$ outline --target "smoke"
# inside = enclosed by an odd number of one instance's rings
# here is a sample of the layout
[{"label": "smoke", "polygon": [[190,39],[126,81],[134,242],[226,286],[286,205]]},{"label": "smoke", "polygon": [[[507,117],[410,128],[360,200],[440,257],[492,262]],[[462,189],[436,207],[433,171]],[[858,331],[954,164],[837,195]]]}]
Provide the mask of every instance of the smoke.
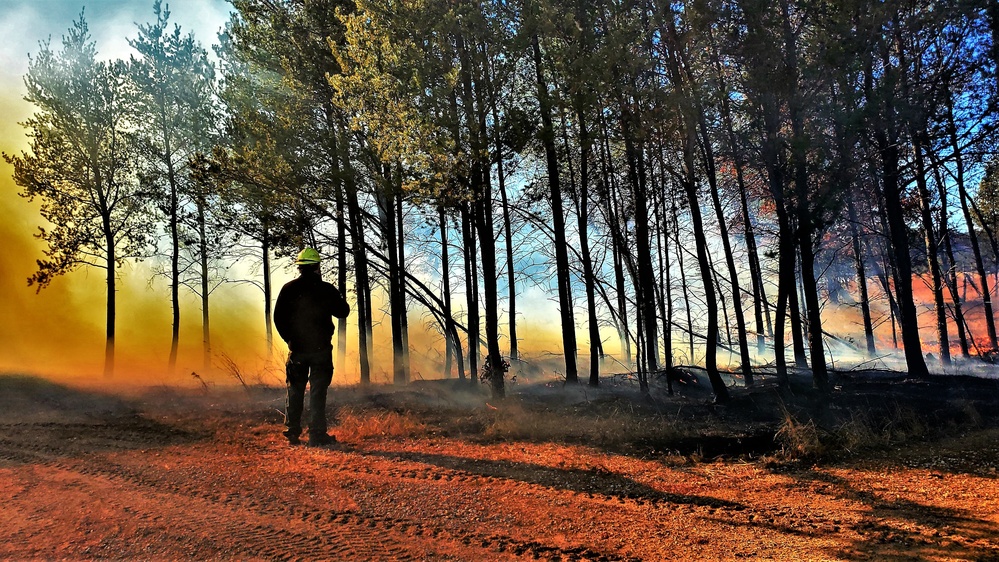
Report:
[{"label": "smoke", "polygon": [[[165,370],[170,348],[171,316],[168,285],[163,278],[154,277],[148,263],[128,264],[119,271],[116,352],[116,374],[110,384],[161,384],[236,383],[236,373],[249,382],[280,382],[286,348],[275,333],[274,350],[267,350],[262,293],[247,285],[225,285],[214,293],[211,302],[213,364],[207,369],[203,366],[200,303],[192,294],[182,292],[179,358],[174,372]],[[35,261],[43,256],[44,244],[31,237],[43,223],[36,205],[18,196],[10,165],[0,160],[0,236],[4,249],[0,256],[0,288],[4,295],[0,309],[0,371],[35,373],[62,381],[103,381],[106,292],[103,270],[82,268],[56,280],[39,294],[25,282],[36,269]],[[38,40],[53,36],[53,47],[59,49],[59,38],[79,15],[79,5],[58,0],[44,4],[14,3],[0,22],[0,31],[11,40],[0,46],[0,116],[0,150],[14,154],[26,148],[25,130],[16,123],[29,117],[33,107],[19,99],[24,90],[21,78],[27,70],[27,52],[38,53]],[[537,287],[527,287],[519,297],[520,310],[531,312],[518,323],[519,347],[526,360],[513,367],[522,376],[563,371],[561,327],[554,301]],[[103,59],[130,56],[127,38],[136,35],[135,24],[152,18],[151,6],[144,2],[89,5],[85,14]],[[439,378],[443,370],[443,339],[414,306],[410,314],[411,371],[413,380]],[[172,20],[207,44],[212,42],[230,7],[223,1],[172,0]],[[390,331],[380,294],[374,294],[376,313],[372,351],[372,382],[391,381],[393,352]],[[348,353],[344,368],[334,376],[338,385],[358,382],[356,314],[348,322]],[[291,274],[286,270],[274,273],[275,293]],[[611,353],[618,340],[610,333],[604,335]],[[587,342],[580,338],[581,359]],[[510,342],[505,338],[500,347],[507,349]]]},{"label": "smoke", "polygon": [[[179,358],[175,372],[166,372],[172,323],[167,280],[153,275],[148,263],[130,263],[119,270],[116,348],[116,372],[112,380],[103,379],[106,296],[103,270],[82,268],[57,279],[39,293],[25,281],[35,270],[35,260],[43,256],[44,244],[31,236],[43,222],[36,205],[18,196],[9,164],[0,163],[0,211],[7,220],[0,222],[0,237],[6,250],[0,255],[0,288],[5,296],[0,313],[0,341],[4,341],[0,371],[39,374],[61,382],[142,385],[238,384],[234,368],[246,383],[283,384],[283,362],[288,349],[274,332],[274,349],[268,354],[261,291],[248,285],[223,285],[211,297],[212,366],[206,370],[203,365],[200,301],[190,293],[182,292]],[[443,378],[444,343],[435,326],[413,306],[410,314],[409,337],[412,380]],[[517,366],[531,372],[562,370],[560,325],[534,324],[522,321],[518,326],[521,351],[536,358]],[[393,360],[390,326],[382,293],[373,294],[375,312],[372,348],[372,383],[392,382]],[[356,313],[348,318],[346,367],[335,373],[335,384],[353,384],[359,382]],[[9,153],[20,148],[9,142],[21,133],[6,122],[1,148]],[[290,269],[280,269],[272,275],[275,294],[292,275]]]},{"label": "smoke", "polygon": [[[4,250],[0,255],[0,291],[4,295],[0,312],[0,371],[39,374],[61,381],[81,381],[102,379],[105,332],[106,292],[103,270],[82,268],[54,280],[50,286],[38,292],[26,280],[36,269],[36,260],[43,257],[44,244],[32,236],[44,222],[38,212],[38,205],[17,195],[20,189],[12,179],[13,168],[2,160],[0,170],[0,236]],[[199,301],[187,293],[182,300],[181,348],[176,372],[166,373],[171,323],[168,287],[163,279],[154,279],[147,263],[125,265],[119,272],[115,383],[166,384],[190,379],[192,370],[206,376],[202,363],[201,311]],[[239,358],[248,370],[263,371],[272,360],[267,356],[262,299],[258,291],[249,287],[235,286],[221,288],[214,296],[211,311],[213,350]],[[23,130],[15,122],[0,121],[0,151],[18,154],[25,146]],[[17,107],[8,97],[0,96],[0,108]],[[218,378],[218,368],[207,374]]]},{"label": "smoke", "polygon": [[[130,264],[120,270],[118,301],[116,376],[109,382],[102,378],[104,339],[105,289],[102,271],[81,269],[58,279],[38,294],[26,282],[43,250],[43,244],[31,236],[42,222],[36,205],[18,196],[10,165],[0,161],[0,236],[5,250],[0,256],[0,289],[5,297],[0,312],[0,371],[39,374],[64,382],[149,385],[237,384],[233,366],[246,383],[282,384],[283,361],[288,349],[275,334],[274,350],[267,352],[262,293],[249,285],[223,285],[211,298],[213,364],[207,370],[203,367],[200,301],[191,293],[182,293],[180,354],[175,372],[165,370],[170,346],[170,310],[168,286],[163,278],[154,278],[148,263]],[[525,294],[520,309],[532,311],[518,323],[519,345],[524,361],[515,363],[511,372],[522,382],[549,378],[564,371],[558,314],[536,314],[553,306],[547,296]],[[903,357],[891,347],[891,323],[881,321],[876,332],[879,357],[871,363],[865,355],[860,311],[853,306],[826,307],[822,312],[825,329],[838,338],[828,338],[827,357],[839,367],[860,365],[904,369]],[[410,312],[409,335],[412,380],[443,378],[444,344],[436,326],[414,306]],[[372,383],[387,383],[392,381],[393,351],[384,297],[380,292],[373,295],[375,311],[372,351]],[[344,368],[335,372],[335,385],[355,384],[359,380],[356,313],[348,319],[348,350]],[[24,137],[16,124],[0,122],[0,147],[8,153],[20,149],[10,140]],[[931,314],[925,312],[919,316],[926,352],[939,353]],[[601,331],[607,353],[620,356],[617,333],[606,327]],[[579,350],[580,377],[585,375],[588,340],[580,329]],[[292,275],[291,269],[280,269],[273,274],[275,294]],[[737,368],[738,355],[722,350],[718,357],[722,367]],[[686,352],[686,333],[672,332],[674,350]],[[984,334],[979,310],[968,319],[976,336]],[[626,371],[625,365],[606,360],[601,366],[605,373]],[[755,356],[755,336],[750,336],[751,350],[757,363],[773,361],[770,355]],[[696,341],[694,363],[703,357],[703,342]],[[874,315],[883,319],[888,310],[876,303]],[[509,341],[505,334],[500,347],[508,349]],[[224,357],[232,361],[226,369]]]}]

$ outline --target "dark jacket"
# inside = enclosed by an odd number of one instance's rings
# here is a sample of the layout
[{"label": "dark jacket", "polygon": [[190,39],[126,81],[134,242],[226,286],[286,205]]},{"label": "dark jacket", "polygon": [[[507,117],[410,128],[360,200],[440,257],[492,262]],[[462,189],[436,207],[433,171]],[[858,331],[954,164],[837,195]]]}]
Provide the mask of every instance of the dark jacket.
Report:
[{"label": "dark jacket", "polygon": [[292,352],[309,352],[332,350],[332,338],[335,328],[331,317],[344,318],[349,314],[351,308],[335,286],[322,280],[318,273],[303,272],[300,276],[284,285],[278,296],[274,313],[274,322],[279,334],[288,344]]}]

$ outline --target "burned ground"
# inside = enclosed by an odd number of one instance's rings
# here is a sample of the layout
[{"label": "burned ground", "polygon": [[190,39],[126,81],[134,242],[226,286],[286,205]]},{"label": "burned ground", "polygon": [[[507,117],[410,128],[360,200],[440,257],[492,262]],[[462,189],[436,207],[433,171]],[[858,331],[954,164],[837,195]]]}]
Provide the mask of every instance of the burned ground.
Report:
[{"label": "burned ground", "polygon": [[609,377],[602,388],[566,387],[558,382],[512,387],[508,399],[493,403],[483,389],[451,381],[418,383],[405,388],[335,388],[332,410],[341,444],[331,450],[289,446],[281,438],[281,388],[146,389],[123,397],[63,386],[29,377],[0,376],[0,559],[287,559],[450,560],[874,559],[999,560],[999,392],[995,381],[958,376],[911,382],[893,373],[836,373],[830,401],[815,395],[805,377],[780,390],[765,378],[752,390],[733,388],[733,403],[716,406],[693,372],[671,397],[658,386],[646,397],[625,377]]}]

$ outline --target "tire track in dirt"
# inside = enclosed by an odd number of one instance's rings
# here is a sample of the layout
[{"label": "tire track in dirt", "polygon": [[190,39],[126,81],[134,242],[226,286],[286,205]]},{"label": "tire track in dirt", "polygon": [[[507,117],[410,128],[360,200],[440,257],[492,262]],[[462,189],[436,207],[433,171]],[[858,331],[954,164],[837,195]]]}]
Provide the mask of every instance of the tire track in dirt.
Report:
[{"label": "tire track in dirt", "polygon": [[[384,518],[395,524],[414,527],[417,533],[429,533],[434,537],[446,537],[466,545],[476,545],[495,552],[507,552],[519,556],[527,556],[533,559],[564,560],[624,561],[628,558],[613,554],[602,553],[584,546],[570,548],[547,545],[538,541],[517,539],[501,533],[487,534],[459,529],[442,529],[409,520]],[[359,465],[356,461],[359,457],[366,460],[375,459],[392,462],[400,461],[413,462],[403,456],[375,454],[352,450],[332,450],[345,456],[332,461],[328,456],[320,467],[343,473],[365,476],[387,477],[398,480],[416,480],[477,485],[493,483],[500,480],[506,480],[518,485],[535,485],[517,479],[478,475],[470,472],[439,467],[403,468],[392,468],[384,469]]]},{"label": "tire track in dirt", "polygon": [[[37,464],[86,476],[126,482],[157,494],[167,493],[186,503],[195,498],[216,506],[234,508],[237,512],[230,511],[219,514],[206,511],[201,514],[207,527],[229,529],[246,514],[237,513],[242,509],[267,520],[293,519],[313,525],[314,532],[293,532],[261,523],[254,525],[237,525],[230,534],[251,544],[240,549],[248,554],[280,559],[301,555],[304,559],[329,557],[332,553],[342,557],[361,556],[390,560],[417,560],[406,554],[413,542],[423,542],[428,551],[448,550],[446,542],[454,543],[460,549],[471,549],[534,559],[616,561],[624,558],[595,551],[587,547],[564,548],[545,544],[537,541],[516,539],[502,534],[487,534],[458,529],[442,529],[426,523],[400,518],[366,515],[353,510],[333,510],[299,506],[285,507],[219,488],[202,488],[188,480],[172,481],[168,472],[148,466],[133,467],[114,462],[103,455],[89,455],[84,458],[65,457],[65,451],[42,444],[0,440],[0,458],[13,458],[16,462]],[[400,469],[387,476],[402,479],[409,471]],[[147,445],[152,441],[143,438],[138,445]],[[155,521],[156,515],[146,514],[150,521]],[[336,537],[335,541],[325,537]]]},{"label": "tire track in dirt", "polygon": [[11,468],[19,465],[28,464],[35,462],[40,458],[37,456],[22,450],[23,445],[11,441],[6,439],[0,439],[0,468]]},{"label": "tire track in dirt", "polygon": [[[181,497],[173,493],[152,492],[141,494],[146,501],[153,500],[156,510],[132,512],[147,525],[158,527],[165,535],[177,537],[178,541],[190,541],[192,537],[212,545],[219,553],[249,555],[273,560],[312,559],[328,558],[341,559],[364,557],[377,560],[415,560],[406,555],[404,547],[384,537],[375,536],[353,529],[340,529],[339,537],[346,535],[346,540],[335,540],[330,536],[309,530],[293,530],[271,524],[272,519],[233,505],[221,505],[202,498]],[[183,512],[189,516],[180,522],[175,518],[165,518],[162,513]],[[219,530],[224,534],[224,539],[217,540],[204,529]],[[191,514],[191,503],[200,504],[200,509]]]},{"label": "tire track in dirt", "polygon": [[[180,495],[194,495],[216,502],[240,504],[260,514],[270,517],[294,518],[312,524],[325,535],[343,534],[344,527],[351,530],[346,539],[349,544],[357,544],[363,553],[365,546],[391,534],[406,534],[406,539],[395,546],[391,559],[410,559],[398,557],[409,547],[403,546],[400,551],[397,545],[407,545],[413,542],[425,542],[435,546],[441,546],[441,541],[458,543],[464,548],[474,548],[496,553],[505,553],[537,559],[558,560],[578,560],[615,561],[623,558],[594,551],[586,547],[565,548],[547,545],[537,541],[525,541],[499,534],[485,534],[457,529],[443,529],[410,519],[363,514],[355,510],[318,509],[302,505],[284,507],[234,494],[226,494],[216,490],[210,491],[188,485],[169,482],[172,491]],[[159,474],[150,479],[139,471],[116,464],[113,469],[98,471],[102,473],[110,473],[149,487],[161,487],[166,481],[158,478]]]},{"label": "tire track in dirt", "polygon": [[[424,537],[438,546],[443,541],[494,553],[539,559],[574,560],[626,560],[623,556],[606,554],[584,547],[567,548],[548,545],[538,541],[517,539],[501,533],[486,533],[456,528],[442,529],[430,524],[408,519],[368,515],[348,510],[315,509],[302,507],[278,508],[270,501],[244,496],[222,489],[208,490],[173,483],[170,490],[177,495],[199,497],[225,505],[236,503],[244,508],[268,516],[313,521],[320,525],[316,534],[329,535],[343,533],[343,525],[350,525],[363,535],[356,542],[360,548],[372,539],[373,529],[405,533],[410,536],[403,541],[410,543]],[[708,497],[685,496],[645,490],[641,493],[612,494],[562,487],[563,492],[603,505],[648,505],[654,507],[675,507],[693,516],[723,524],[736,525],[754,524],[797,533],[829,531],[826,521],[805,516],[784,517],[780,510],[753,509]],[[423,462],[407,454],[340,450],[331,451],[336,455],[322,455],[318,450],[300,449],[315,452],[323,462],[317,466],[327,470],[372,477],[476,485],[505,481],[521,486],[551,489],[551,484],[503,476],[493,461],[473,461],[473,466],[497,475],[488,475],[437,466],[415,467],[373,467],[357,460],[418,463]],[[80,470],[94,476],[113,477],[152,489],[163,489],[167,474],[154,467],[127,468],[112,463],[103,468],[91,466]],[[273,452],[274,448],[255,440],[246,441],[226,439],[218,445],[229,445],[242,451]],[[21,462],[43,459],[0,446],[0,458],[7,456],[17,457]],[[152,440],[142,438],[140,445],[149,446]],[[57,456],[63,453],[53,448],[50,453]]]},{"label": "tire track in dirt", "polygon": [[[500,481],[516,485],[559,490],[602,503],[665,506],[681,505],[711,511],[742,511],[746,506],[733,502],[707,496],[695,496],[659,491],[637,483],[633,485],[635,489],[619,493],[600,491],[604,488],[617,484],[620,479],[604,472],[576,470],[566,471],[542,466],[534,472],[550,473],[528,478],[522,478],[505,474],[495,461],[470,460],[469,464],[481,470],[477,472],[435,465],[412,468],[392,468],[381,470],[366,466],[359,466],[347,459],[339,459],[323,465],[332,469],[357,474],[391,476],[398,479],[436,481],[451,483],[495,483]],[[426,464],[421,455],[411,455],[404,453],[369,453],[350,450],[350,453],[366,458],[379,458],[391,461],[399,461]],[[555,472],[568,472],[567,481],[556,482]],[[596,482],[581,482],[587,477]]]},{"label": "tire track in dirt", "polygon": [[[387,533],[384,525],[373,524],[358,514],[353,517],[318,517],[321,512],[297,513],[302,509],[268,505],[217,489],[207,489],[189,482],[177,482],[163,476],[170,476],[162,471],[129,467],[98,456],[87,458],[63,458],[53,447],[18,445],[22,450],[11,450],[9,441],[0,441],[0,457],[16,457],[18,461],[89,478],[103,478],[110,481],[124,482],[138,488],[136,493],[161,508],[150,512],[140,511],[115,497],[102,497],[101,501],[122,510],[126,508],[142,522],[181,542],[193,542],[193,538],[214,545],[218,552],[235,550],[240,553],[277,560],[295,559],[335,559],[358,558],[405,561],[418,559],[407,554],[407,542],[396,539]],[[294,531],[273,525],[274,520],[293,522],[312,522],[312,530]],[[205,535],[205,530],[225,530],[225,541],[219,541]],[[170,518],[168,527],[164,525],[164,513],[184,513],[187,519]],[[191,501],[202,503],[201,509],[191,510]],[[120,490],[126,498],[129,490]]]},{"label": "tire track in dirt", "polygon": [[[540,472],[566,472],[577,478],[593,477],[597,483],[577,483],[566,486],[550,475],[526,479],[502,474],[502,462],[471,459],[469,464],[480,472],[434,466],[428,466],[384,469],[361,465],[350,458],[330,458],[322,466],[331,470],[361,475],[388,476],[402,480],[416,480],[478,485],[499,482],[532,488],[553,489],[576,496],[578,500],[605,506],[630,506],[657,508],[667,508],[720,524],[740,526],[754,525],[799,535],[823,535],[837,532],[844,524],[840,521],[804,513],[793,513],[781,508],[751,506],[708,496],[695,496],[658,491],[637,483],[636,489],[619,493],[600,492],[602,486],[615,484],[617,479],[599,471],[563,470],[544,467]],[[379,459],[423,464],[426,455],[394,452],[377,452],[349,451],[349,453],[367,459]]]},{"label": "tire track in dirt", "polygon": [[[253,556],[277,560],[290,558],[287,554],[296,551],[314,555],[318,552],[336,556],[357,554],[346,549],[334,549],[325,544],[309,548],[314,538],[261,524],[244,511],[227,510],[192,498],[181,498],[169,493],[162,493],[141,489],[127,489],[117,485],[115,479],[102,479],[116,488],[112,494],[86,471],[75,470],[65,463],[46,463],[43,468],[59,476],[59,486],[81,489],[100,498],[101,510],[105,513],[124,513],[126,519],[125,524],[147,536],[151,534],[156,537],[155,545],[164,545],[189,556],[196,552],[202,557],[208,553],[232,555]],[[113,540],[105,538],[97,549],[114,549],[110,557],[148,556],[143,547],[132,542],[112,547]],[[84,553],[103,557],[106,553],[85,551]],[[177,513],[184,513],[184,518],[173,516]],[[73,556],[72,551],[61,554]],[[215,539],[222,534],[224,539]]]}]

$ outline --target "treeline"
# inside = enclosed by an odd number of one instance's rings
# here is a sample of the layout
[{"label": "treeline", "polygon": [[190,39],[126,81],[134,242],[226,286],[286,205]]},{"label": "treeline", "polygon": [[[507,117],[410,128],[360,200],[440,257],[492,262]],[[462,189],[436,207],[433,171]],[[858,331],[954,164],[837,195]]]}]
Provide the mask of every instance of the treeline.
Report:
[{"label": "treeline", "polygon": [[[108,368],[113,365],[116,266],[156,249],[171,289],[175,362],[182,286],[202,297],[206,363],[210,352],[208,298],[235,259],[258,258],[270,340],[271,260],[310,245],[336,258],[327,271],[351,294],[359,328],[353,335],[341,320],[337,356],[341,368],[349,338],[356,340],[362,384],[371,379],[375,293],[384,292],[391,324],[394,381],[409,380],[409,311],[417,309],[442,339],[444,375],[486,379],[501,396],[509,361],[518,361],[518,298],[529,284],[549,290],[559,306],[565,379],[598,385],[606,328],[617,332],[621,360],[647,391],[651,375],[684,361],[703,363],[718,401],[728,398],[718,367],[718,349],[733,351],[746,385],[772,354],[782,380],[792,365],[810,368],[816,387],[826,388],[829,332],[821,315],[843,285],[852,288],[863,322],[862,354],[877,355],[876,325],[890,321],[912,376],[927,376],[912,283],[930,284],[941,363],[949,365],[953,334],[963,357],[999,350],[991,299],[998,254],[996,137],[999,4],[985,0],[891,2],[790,0],[418,2],[414,1],[232,0],[235,11],[215,47],[217,66],[194,38],[169,25],[169,12],[154,4],[155,24],[139,25],[131,61],[99,62],[82,16],[55,50],[44,43],[24,79],[38,112],[27,123],[32,148],[20,156],[6,155],[26,196],[39,198],[51,227],[38,233],[50,246],[31,282],[43,285],[81,264],[106,269],[108,287]],[[970,334],[970,314],[984,315],[987,334]],[[977,288],[982,310],[971,309],[965,281]],[[590,365],[577,364],[581,333]],[[871,304],[886,300],[887,320]]]}]

